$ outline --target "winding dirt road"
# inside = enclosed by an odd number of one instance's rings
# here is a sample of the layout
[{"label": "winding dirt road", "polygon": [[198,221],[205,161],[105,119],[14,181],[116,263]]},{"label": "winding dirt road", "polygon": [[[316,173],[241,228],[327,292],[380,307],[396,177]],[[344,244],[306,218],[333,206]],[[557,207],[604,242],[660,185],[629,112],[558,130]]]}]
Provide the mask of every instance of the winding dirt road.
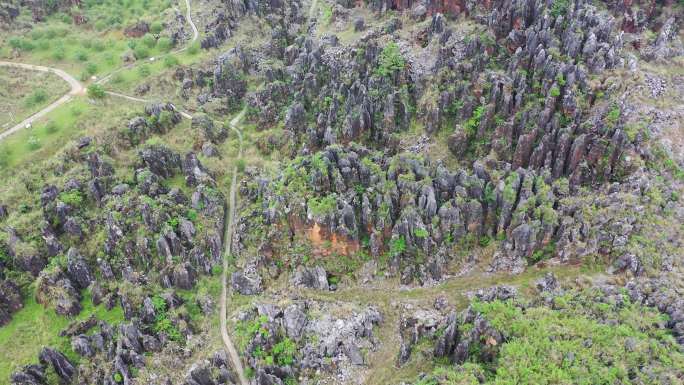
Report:
[{"label": "winding dirt road", "polygon": [[[221,334],[224,346],[233,364],[233,366],[239,377],[240,385],[250,385],[245,375],[239,355],[227,331],[227,278],[229,263],[229,257],[232,252],[232,242],[234,227],[236,200],[237,172],[238,174],[237,164],[232,169],[232,178],[229,196],[229,206],[227,222],[224,238],[224,246],[221,299],[220,324]],[[242,156],[243,147],[242,134],[238,126],[247,109],[243,109],[236,117],[231,120],[229,124],[230,128],[238,134],[239,140],[239,160]]]},{"label": "winding dirt road", "polygon": [[35,65],[2,61],[0,61],[0,66],[14,67],[29,70],[53,73],[55,74],[67,82],[70,86],[71,90],[60,98],[26,119],[0,134],[0,141],[1,141],[16,132],[33,124],[33,122],[50,112],[56,108],[72,99],[73,96],[85,94],[85,89],[79,81],[64,71],[59,69]]}]

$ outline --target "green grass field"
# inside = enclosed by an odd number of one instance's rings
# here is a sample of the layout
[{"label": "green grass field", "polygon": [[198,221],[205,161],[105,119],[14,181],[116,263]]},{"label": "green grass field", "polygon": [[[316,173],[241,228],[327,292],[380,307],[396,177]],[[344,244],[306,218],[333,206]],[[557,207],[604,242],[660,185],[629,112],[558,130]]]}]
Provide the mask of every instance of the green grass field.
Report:
[{"label": "green grass field", "polygon": [[0,329],[0,378],[7,379],[20,367],[37,361],[38,354],[43,346],[56,348],[65,353],[70,360],[77,361],[78,357],[71,348],[69,337],[59,337],[59,332],[68,326],[73,320],[85,320],[92,315],[111,324],[116,324],[123,321],[123,310],[118,306],[109,311],[102,304],[94,306],[88,293],[85,293],[82,303],[83,311],[73,319],[58,315],[52,310],[47,310],[37,303],[32,295],[27,298],[23,308],[14,314],[10,323]]}]

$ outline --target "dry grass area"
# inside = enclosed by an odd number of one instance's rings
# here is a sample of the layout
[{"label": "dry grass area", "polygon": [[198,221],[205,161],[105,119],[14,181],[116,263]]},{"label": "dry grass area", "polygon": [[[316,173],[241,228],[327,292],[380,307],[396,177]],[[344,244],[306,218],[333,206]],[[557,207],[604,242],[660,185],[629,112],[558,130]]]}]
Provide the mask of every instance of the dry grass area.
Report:
[{"label": "dry grass area", "polygon": [[30,71],[11,67],[0,67],[0,132],[20,122],[26,118],[59,98],[69,90],[69,85],[56,75],[50,73]]}]

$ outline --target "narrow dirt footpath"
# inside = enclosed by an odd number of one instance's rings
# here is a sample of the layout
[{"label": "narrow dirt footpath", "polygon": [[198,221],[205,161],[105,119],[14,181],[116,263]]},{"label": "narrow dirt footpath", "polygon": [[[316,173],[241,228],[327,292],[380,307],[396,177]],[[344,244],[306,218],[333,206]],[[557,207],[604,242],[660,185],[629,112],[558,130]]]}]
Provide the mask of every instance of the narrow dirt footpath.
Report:
[{"label": "narrow dirt footpath", "polygon": [[[250,385],[245,375],[239,355],[227,331],[227,278],[229,263],[229,257],[232,252],[232,239],[234,228],[234,223],[236,203],[236,196],[237,176],[238,170],[236,164],[232,171],[232,178],[229,196],[229,207],[227,221],[224,238],[224,245],[221,299],[220,322],[221,334],[224,346],[233,364],[233,366],[239,377],[240,385]],[[242,134],[238,126],[240,121],[244,115],[246,110],[244,108],[236,117],[231,120],[229,124],[231,129],[237,133],[239,138],[239,160],[242,156]]]}]

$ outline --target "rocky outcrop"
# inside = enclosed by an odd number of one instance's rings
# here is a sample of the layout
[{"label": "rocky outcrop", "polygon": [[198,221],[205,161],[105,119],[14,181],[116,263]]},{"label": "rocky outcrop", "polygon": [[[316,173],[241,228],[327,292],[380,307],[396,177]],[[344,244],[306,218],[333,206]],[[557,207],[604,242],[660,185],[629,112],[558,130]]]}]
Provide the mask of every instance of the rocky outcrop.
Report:
[{"label": "rocky outcrop", "polygon": [[242,270],[232,273],[231,278],[231,284],[234,290],[243,295],[253,295],[260,294],[263,290],[261,277],[257,271],[255,266],[251,265]]},{"label": "rocky outcrop", "polygon": [[126,127],[119,130],[118,135],[118,139],[121,144],[126,147],[132,147],[140,145],[153,134],[164,134],[179,123],[182,117],[173,104],[169,103],[153,103],[146,106],[144,112],[144,116],[138,116],[131,119]]},{"label": "rocky outcrop", "polygon": [[[280,383],[290,377],[295,377],[304,370],[321,371],[342,379],[352,368],[365,365],[365,359],[362,353],[362,349],[376,350],[378,344],[373,335],[373,328],[383,321],[380,313],[373,307],[356,309],[344,317],[334,317],[327,313],[327,307],[335,304],[326,305],[307,301],[294,303],[284,308],[268,304],[258,304],[252,314],[245,314],[242,321],[243,325],[258,325],[262,331],[252,335],[246,349],[249,357],[248,364],[265,379],[274,383]],[[273,355],[273,363],[266,362],[252,353],[260,351]],[[322,318],[313,318],[306,315],[313,311],[321,312]],[[334,365],[326,364],[326,360],[332,361]]]},{"label": "rocky outcrop", "polygon": [[139,152],[142,163],[143,166],[147,168],[153,173],[163,178],[171,177],[175,175],[176,171],[180,170],[181,166],[180,156],[164,146],[158,145],[154,145],[146,148]]},{"label": "rocky outcrop", "polygon": [[20,370],[16,372],[11,375],[11,381],[12,385],[42,385],[46,383],[45,378],[44,367],[37,365],[29,365],[24,367]]},{"label": "rocky outcrop", "polygon": [[295,273],[292,279],[292,283],[297,286],[327,291],[329,287],[326,270],[319,266],[312,268],[300,267]]},{"label": "rocky outcrop", "polygon": [[59,378],[65,383],[70,383],[72,378],[76,372],[76,368],[73,365],[63,354],[55,350],[48,348],[43,348],[39,355],[39,359],[42,365],[48,365],[52,367]]},{"label": "rocky outcrop", "polygon": [[83,258],[81,257],[76,249],[72,248],[67,252],[67,274],[72,282],[73,282],[78,289],[85,289],[94,281],[94,277],[89,267]]},{"label": "rocky outcrop", "polygon": [[57,314],[69,316],[74,316],[80,313],[82,307],[80,302],[81,296],[78,287],[65,273],[58,269],[53,272],[43,271],[39,277],[36,293],[36,300],[45,306],[53,306]]},{"label": "rocky outcrop", "polygon": [[12,314],[21,309],[23,305],[20,288],[15,283],[10,280],[5,279],[0,281],[0,327],[6,324],[11,320]]},{"label": "rocky outcrop", "polygon": [[137,38],[143,36],[150,31],[150,27],[148,23],[144,21],[138,21],[138,22],[125,28],[124,32],[124,36]]},{"label": "rocky outcrop", "polygon": [[[414,309],[410,306],[406,305],[401,314],[401,318],[399,322],[399,333],[401,337],[401,342],[399,354],[397,358],[397,366],[402,366],[410,359],[412,347],[416,344],[423,338],[431,338],[435,337],[438,330],[442,325],[442,316],[437,311],[430,309]],[[445,335],[452,333],[448,327],[444,332]]]}]

